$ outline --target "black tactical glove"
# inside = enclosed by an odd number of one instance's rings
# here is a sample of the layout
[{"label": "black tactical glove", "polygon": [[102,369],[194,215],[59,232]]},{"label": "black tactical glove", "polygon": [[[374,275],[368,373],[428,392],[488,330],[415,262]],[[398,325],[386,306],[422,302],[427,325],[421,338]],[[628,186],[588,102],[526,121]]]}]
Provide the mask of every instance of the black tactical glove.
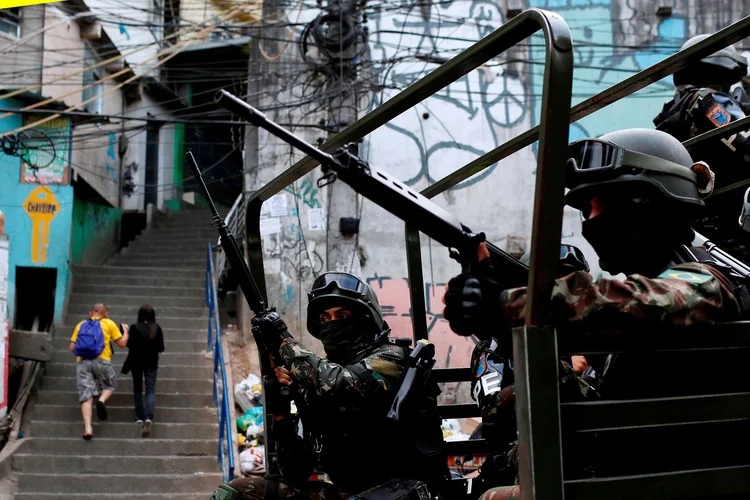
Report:
[{"label": "black tactical glove", "polygon": [[281,344],[284,340],[292,338],[288,331],[287,325],[275,310],[276,309],[272,309],[265,313],[257,315],[252,318],[251,322],[253,326],[253,330],[258,329],[267,345],[273,352],[277,352]]},{"label": "black tactical glove", "polygon": [[481,338],[488,338],[496,334],[500,326],[502,311],[499,307],[499,299],[502,289],[492,276],[494,272],[490,259],[485,259],[479,263],[476,273],[458,275],[449,281],[447,290],[444,299],[446,306],[444,310],[444,318],[449,321],[451,329],[457,334],[465,336],[476,335]]}]

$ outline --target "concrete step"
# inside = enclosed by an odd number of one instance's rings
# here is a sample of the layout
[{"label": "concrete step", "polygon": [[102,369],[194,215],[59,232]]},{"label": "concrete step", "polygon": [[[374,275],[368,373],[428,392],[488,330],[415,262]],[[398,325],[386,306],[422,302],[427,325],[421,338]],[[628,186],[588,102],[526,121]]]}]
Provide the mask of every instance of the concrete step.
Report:
[{"label": "concrete step", "polygon": [[[129,500],[133,499],[133,495],[129,493],[74,493],[68,494],[46,493],[31,492],[33,493],[16,493],[12,498],[20,500],[87,500],[85,499],[98,500]],[[151,500],[162,500],[165,498],[172,500],[205,500],[211,496],[213,490],[197,493],[182,493],[165,495],[164,493],[142,493],[138,494],[138,499]]]},{"label": "concrete step", "polygon": [[205,261],[207,257],[207,250],[204,248],[196,248],[176,249],[167,247],[155,248],[146,246],[139,249],[120,253],[116,256],[121,257],[149,257],[147,258],[157,257],[173,259],[180,259],[182,258],[192,260],[202,259]]},{"label": "concrete step", "polygon": [[[185,281],[181,278],[170,280],[162,278],[129,278],[113,277],[106,283],[80,283],[76,277],[73,289],[74,293],[84,293],[90,295],[104,297],[117,295],[126,297],[141,294],[146,290],[155,298],[160,296],[197,298],[205,300],[205,279],[199,284],[193,280]],[[194,275],[205,274],[195,271]],[[137,284],[142,281],[142,284]]]},{"label": "concrete step", "polygon": [[[189,341],[165,338],[165,353],[203,353],[206,349],[206,340],[196,341]],[[68,348],[70,343],[67,335],[64,336],[57,336],[52,339],[53,348],[57,351],[63,351],[69,354]]]},{"label": "concrete step", "polygon": [[[151,437],[158,439],[175,439],[208,438],[218,435],[218,423],[210,424],[206,423],[198,424],[182,424],[174,423],[162,424],[155,422],[151,431]],[[81,436],[83,429],[83,422],[56,422],[32,420],[32,432],[35,437],[42,437]],[[94,419],[93,425],[95,438],[99,436],[106,438],[132,438],[140,436],[141,429],[132,422],[99,422]]]},{"label": "concrete step", "polygon": [[[132,498],[142,493],[162,493],[165,497],[170,498],[172,493],[194,493],[204,491],[211,491],[223,481],[220,473],[198,473],[189,475],[169,474],[155,474],[145,477],[139,474],[106,474],[20,474],[19,479],[19,489],[24,492],[55,493],[75,493],[83,491],[91,493],[128,492]],[[116,470],[121,461],[110,464],[112,470]]]},{"label": "concrete step", "polygon": [[170,254],[142,254],[138,252],[130,254],[124,254],[117,255],[109,262],[132,263],[133,267],[137,267],[142,263],[150,262],[151,263],[163,263],[169,265],[182,262],[197,263],[201,263],[205,266],[207,258],[205,253],[201,254],[194,252],[191,254],[187,254],[171,252]]},{"label": "concrete step", "polygon": [[[82,276],[93,277],[97,283],[108,283],[119,282],[116,278],[124,277],[137,278],[165,278],[172,279],[177,278],[206,279],[202,276],[196,276],[192,270],[184,269],[171,269],[163,271],[153,270],[155,269],[135,266],[129,268],[124,266],[74,266],[73,276],[75,280]],[[142,284],[141,289],[144,289]]]},{"label": "concrete step", "polygon": [[[200,352],[196,353],[192,352],[188,353],[172,352],[166,351],[160,354],[159,360],[161,364],[172,365],[197,365],[205,360],[209,360],[212,358],[207,358]],[[54,362],[65,362],[68,357],[72,361],[73,356],[67,348],[62,350],[56,350],[54,354]],[[128,353],[127,349],[116,351],[113,360],[116,365],[121,366],[124,362]]]},{"label": "concrete step", "polygon": [[160,237],[156,234],[140,235],[137,239],[130,243],[129,247],[137,251],[141,249],[159,249],[177,251],[183,250],[207,252],[209,242],[213,245],[217,244],[219,240],[218,232],[213,236],[206,237],[202,234],[199,238],[183,237]]},{"label": "concrete step", "polygon": [[174,269],[187,270],[191,270],[195,272],[201,272],[201,270],[205,270],[206,262],[204,259],[187,261],[174,259],[167,261],[152,261],[134,257],[132,260],[124,260],[125,256],[109,260],[108,266],[119,267],[129,267],[134,266],[152,268],[157,268],[163,270]]},{"label": "concrete step", "polygon": [[[207,323],[208,319],[208,309],[204,307],[182,307],[177,304],[170,307],[160,307],[156,312],[161,316],[181,318],[202,319]],[[112,304],[106,303],[110,318],[131,318],[128,323],[136,321],[138,312],[142,303],[134,301],[129,304],[125,305],[122,299],[118,303]],[[83,318],[87,316],[91,308],[91,304],[78,303],[69,305],[68,310],[68,315],[77,316]]]},{"label": "concrete step", "polygon": [[74,292],[71,296],[69,302],[69,306],[80,305],[90,308],[94,303],[102,302],[108,305],[113,304],[148,304],[156,309],[157,319],[161,312],[161,307],[184,307],[205,308],[205,298],[202,296],[172,296],[147,294],[135,295],[114,294],[110,295],[105,295],[80,292]]},{"label": "concrete step", "polygon": [[132,474],[192,474],[198,471],[217,471],[218,465],[216,457],[207,456],[199,457],[186,457],[174,455],[145,456],[125,463],[120,455],[104,456],[35,455],[25,454],[15,454],[12,459],[13,467],[26,473],[67,474],[100,474],[102,470],[102,463],[121,464],[123,469]]},{"label": "concrete step", "polygon": [[195,228],[187,228],[183,230],[179,229],[155,229],[149,230],[139,235],[138,239],[142,241],[168,241],[174,243],[195,244],[205,246],[210,242],[216,241],[219,236],[218,231],[209,227],[208,229],[204,228],[197,229]]},{"label": "concrete step", "polygon": [[[159,365],[159,375],[169,378],[208,378],[212,377],[213,371],[213,366],[185,366]],[[54,362],[49,364],[46,369],[46,376],[57,377],[74,377],[76,372],[76,364],[74,359],[70,362]],[[115,370],[117,374],[120,370],[120,366],[115,365]]]},{"label": "concrete step", "polygon": [[[170,408],[198,409],[202,411],[206,408],[215,408],[212,392],[197,393],[202,388],[184,387],[180,392],[165,393],[157,379],[156,396],[156,406]],[[45,386],[39,393],[38,405],[68,405],[78,408],[79,400],[75,379],[66,378],[73,381],[73,385],[69,385],[65,390],[50,390]],[[127,388],[124,386],[116,391],[108,401],[108,405],[115,407],[129,407],[133,404],[132,387],[132,378],[128,375],[126,380],[131,383]],[[130,421],[129,416],[125,421]],[[213,379],[205,379],[210,381]]]},{"label": "concrete step", "polygon": [[[216,423],[218,418],[215,412],[211,412],[208,408],[201,409],[189,408],[178,408],[164,407],[158,404],[160,398],[158,392],[156,398],[155,416],[154,420],[161,425],[168,425],[172,423]],[[80,407],[69,405],[37,405],[36,409],[35,418],[40,421],[69,422],[80,422],[82,418]],[[136,415],[132,402],[129,406],[116,406],[108,405],[108,421],[117,422],[134,422]]]},{"label": "concrete step", "polygon": [[210,439],[189,438],[178,440],[133,437],[128,439],[108,439],[98,436],[87,442],[80,437],[81,432],[72,437],[27,438],[18,452],[28,454],[52,454],[74,456],[105,455],[115,455],[123,457],[172,455],[185,456],[208,456],[216,460],[217,454],[217,435]]},{"label": "concrete step", "polygon": [[[205,395],[212,394],[213,383],[212,378],[204,379],[192,379],[164,378],[157,376],[157,397],[160,398],[175,395],[182,392],[188,391]],[[74,391],[77,386],[76,377],[48,377],[42,381],[42,388],[45,392],[50,391]],[[123,393],[132,394],[133,385],[131,376],[119,375],[117,383],[117,393]],[[70,403],[70,399],[66,397],[66,404]]]},{"label": "concrete step", "polygon": [[207,225],[199,221],[189,225],[185,224],[179,225],[170,225],[162,227],[151,227],[143,233],[147,235],[151,234],[164,235],[187,236],[218,236],[218,231],[212,227],[210,221]]},{"label": "concrete step", "polygon": [[[207,342],[208,321],[193,319],[186,320],[182,318],[159,318],[159,323],[162,328],[166,342],[171,340],[198,341]],[[71,317],[68,322],[62,325],[56,325],[54,338],[62,338],[69,339],[77,323],[81,319],[77,317]],[[117,318],[113,318],[113,321],[117,322]]]}]

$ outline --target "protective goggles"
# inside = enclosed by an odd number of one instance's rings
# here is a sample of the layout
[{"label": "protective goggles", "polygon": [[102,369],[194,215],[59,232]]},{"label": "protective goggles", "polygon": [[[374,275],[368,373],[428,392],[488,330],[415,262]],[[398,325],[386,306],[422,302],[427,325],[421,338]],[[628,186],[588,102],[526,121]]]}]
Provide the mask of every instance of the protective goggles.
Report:
[{"label": "protective goggles", "polygon": [[562,244],[560,251],[560,260],[563,265],[567,265],[576,270],[582,270],[589,271],[589,266],[582,251],[578,248],[572,245]]},{"label": "protective goggles", "polygon": [[632,151],[613,143],[604,140],[587,138],[572,142],[569,146],[569,158],[567,162],[569,187],[573,187],[588,177],[594,177],[608,174],[622,168],[631,169],[639,169],[682,177],[696,183],[696,176],[689,168],[666,160],[649,155]]},{"label": "protective goggles", "polygon": [[345,273],[326,273],[315,279],[309,292],[309,297],[312,298],[318,295],[330,292],[335,289],[340,291],[347,295],[353,296],[360,296],[364,291],[364,284],[355,276]]}]

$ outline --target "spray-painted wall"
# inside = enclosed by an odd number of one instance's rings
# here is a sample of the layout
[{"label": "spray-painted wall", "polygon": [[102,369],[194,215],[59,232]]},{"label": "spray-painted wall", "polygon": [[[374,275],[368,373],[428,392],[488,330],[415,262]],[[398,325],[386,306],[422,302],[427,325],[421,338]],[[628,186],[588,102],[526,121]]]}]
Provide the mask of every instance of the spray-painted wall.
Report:
[{"label": "spray-painted wall", "polygon": [[[20,158],[0,153],[0,209],[5,215],[5,230],[10,240],[10,263],[8,297],[9,318],[14,321],[16,306],[16,270],[18,266],[31,267],[56,268],[57,274],[54,315],[54,321],[59,324],[62,319],[70,273],[70,238],[73,207],[73,188],[68,185],[51,184],[45,185],[21,183],[22,162]],[[0,122],[0,131],[7,131],[22,126],[20,115],[13,115]],[[0,106],[19,110],[20,104],[11,99],[0,100]],[[62,153],[69,152],[69,148]]]},{"label": "spray-painted wall", "polygon": [[[473,159],[539,123],[544,65],[543,38],[535,36],[476,70],[367,137],[361,150],[365,159],[420,190]],[[722,1],[722,9],[707,9],[704,2],[675,1],[671,17],[657,17],[655,2],[643,0],[529,0],[526,6],[558,11],[571,27],[575,50],[573,105],[676,52],[688,37],[701,32],[712,32],[742,18],[750,8],[750,1]],[[472,0],[439,2],[417,8],[413,3],[369,13],[370,59],[377,61],[371,71],[376,90],[362,99],[363,110],[374,108],[438,66],[434,61],[452,57],[506,22],[506,0]],[[324,227],[311,230],[310,213],[326,212],[328,192],[315,186],[318,170],[289,187],[278,202],[266,204],[264,247],[269,295],[296,328],[306,306],[305,292],[315,274],[326,269],[326,230],[338,237],[338,221],[324,221]],[[489,240],[517,256],[529,248],[536,161],[536,150],[530,146],[435,199],[437,203],[459,216],[471,229],[485,231]],[[367,200],[353,216],[361,217],[358,251],[352,255],[352,269],[361,268],[361,273],[377,291],[387,319],[397,336],[411,336],[410,310],[402,223]],[[438,348],[438,366],[466,366],[474,342],[452,335],[441,315],[444,284],[461,269],[448,257],[446,248],[422,238],[430,333]],[[674,92],[670,77],[580,121],[571,128],[571,139],[632,127],[653,128],[652,119]],[[248,174],[245,187],[252,191],[300,157],[289,153],[289,147],[260,131],[258,138],[258,168]],[[566,209],[562,240],[583,248],[596,276],[601,275],[595,254],[580,236],[580,215]],[[295,109],[272,112],[273,117],[283,123],[312,124],[325,117],[313,102]],[[311,85],[303,88],[299,74],[288,80],[299,87],[259,101],[266,106],[300,100]],[[299,55],[283,57],[274,69],[279,76],[299,65]],[[301,127],[295,131],[312,142],[326,134]],[[270,81],[269,87],[285,89],[282,75]],[[321,11],[303,11],[300,22],[307,22]]]}]

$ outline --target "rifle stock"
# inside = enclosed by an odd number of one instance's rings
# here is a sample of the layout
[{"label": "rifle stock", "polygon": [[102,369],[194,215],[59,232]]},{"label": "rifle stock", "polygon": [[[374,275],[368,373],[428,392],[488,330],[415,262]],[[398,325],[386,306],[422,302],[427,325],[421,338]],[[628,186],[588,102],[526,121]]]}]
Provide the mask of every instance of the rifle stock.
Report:
[{"label": "rifle stock", "polygon": [[[267,131],[302,151],[320,163],[326,175],[318,181],[320,187],[338,178],[371,201],[448,248],[456,251],[451,253],[461,264],[464,272],[470,271],[477,261],[477,246],[485,240],[482,233],[474,234],[453,215],[386,172],[370,166],[348,150],[346,146],[331,155],[306,142],[269,119],[254,107],[224,90],[220,90],[215,97],[216,103],[252,124]],[[493,244],[487,244],[498,280],[503,287],[508,288],[527,285],[528,279],[528,267]]]}]

